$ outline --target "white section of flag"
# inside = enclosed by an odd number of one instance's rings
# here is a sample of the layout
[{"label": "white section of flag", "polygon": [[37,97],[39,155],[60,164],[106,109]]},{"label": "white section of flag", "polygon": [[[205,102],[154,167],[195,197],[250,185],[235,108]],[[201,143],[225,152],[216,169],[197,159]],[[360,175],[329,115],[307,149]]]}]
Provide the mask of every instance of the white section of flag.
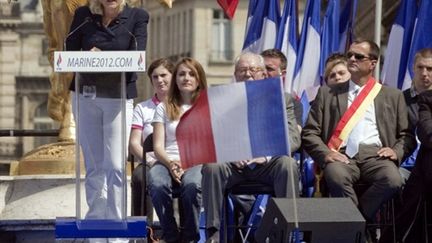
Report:
[{"label": "white section of flag", "polygon": [[382,75],[383,84],[391,87],[398,88],[398,79],[400,66],[401,56],[401,52],[403,45],[404,28],[402,26],[394,24],[392,27],[385,56],[385,60],[383,68]]},{"label": "white section of flag", "polygon": [[[223,88],[219,89],[216,87],[208,90],[208,100],[210,108],[210,115],[214,139],[216,156],[218,161],[229,161],[233,155],[239,155],[239,159],[252,158],[252,154],[250,144],[248,125],[248,110],[245,85],[238,83],[230,86],[230,89]],[[228,117],[231,119],[214,119],[220,117]],[[232,97],[229,99],[220,99],[221,96],[226,97]],[[249,155],[245,157],[240,155]]]}]

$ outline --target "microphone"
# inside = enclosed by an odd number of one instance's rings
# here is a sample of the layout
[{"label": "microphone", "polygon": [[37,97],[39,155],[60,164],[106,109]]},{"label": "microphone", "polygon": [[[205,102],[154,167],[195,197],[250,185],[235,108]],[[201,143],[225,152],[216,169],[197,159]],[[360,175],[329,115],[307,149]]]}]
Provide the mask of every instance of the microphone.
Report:
[{"label": "microphone", "polygon": [[92,22],[92,18],[88,16],[86,17],[85,17],[84,21],[74,29],[73,30],[69,32],[69,34],[65,37],[63,45],[64,47],[64,51],[68,51],[67,50],[66,42],[71,35],[72,37],[72,35],[86,24],[90,22]]},{"label": "microphone", "polygon": [[120,20],[117,19],[115,22],[117,22],[115,23],[121,26],[121,28],[122,28],[133,38],[135,46],[135,50],[137,51],[137,41],[136,36],[123,25],[120,21]]}]

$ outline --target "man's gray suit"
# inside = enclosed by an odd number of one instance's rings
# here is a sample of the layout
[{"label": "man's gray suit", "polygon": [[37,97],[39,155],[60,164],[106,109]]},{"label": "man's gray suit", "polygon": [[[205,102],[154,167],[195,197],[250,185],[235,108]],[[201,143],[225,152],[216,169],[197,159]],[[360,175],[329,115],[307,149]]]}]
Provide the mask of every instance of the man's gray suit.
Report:
[{"label": "man's gray suit", "polygon": [[[417,143],[409,127],[406,104],[402,93],[398,90],[383,86],[374,101],[376,120],[380,140],[383,146],[392,148],[397,156],[397,161],[392,161],[378,156],[377,152],[380,148],[376,146],[360,145],[358,154],[351,159],[349,165],[340,162],[326,163],[325,158],[331,151],[326,145],[334,131],[339,121],[347,109],[348,101],[349,82],[330,86],[321,87],[312,105],[306,125],[303,129],[302,142],[306,151],[324,170],[324,175],[332,197],[350,197],[357,204],[359,203],[352,186],[359,180],[372,184],[360,199],[360,207],[364,216],[371,221],[382,203],[389,199],[401,187],[402,181],[397,168],[402,160],[413,151]],[[344,147],[340,152],[344,153]]]}]

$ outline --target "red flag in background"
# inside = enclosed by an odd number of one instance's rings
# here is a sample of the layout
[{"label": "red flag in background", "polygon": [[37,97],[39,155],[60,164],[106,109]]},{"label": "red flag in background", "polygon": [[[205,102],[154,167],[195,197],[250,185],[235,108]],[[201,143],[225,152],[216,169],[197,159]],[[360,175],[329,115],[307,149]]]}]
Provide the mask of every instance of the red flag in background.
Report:
[{"label": "red flag in background", "polygon": [[224,11],[227,16],[231,19],[232,19],[236,10],[239,0],[217,0],[217,1]]}]

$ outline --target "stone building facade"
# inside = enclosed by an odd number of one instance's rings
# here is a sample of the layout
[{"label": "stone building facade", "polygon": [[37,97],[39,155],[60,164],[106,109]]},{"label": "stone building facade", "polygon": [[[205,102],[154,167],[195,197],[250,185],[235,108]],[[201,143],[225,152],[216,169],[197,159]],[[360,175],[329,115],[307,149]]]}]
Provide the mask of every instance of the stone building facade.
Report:
[{"label": "stone building facade", "polygon": [[[43,28],[41,3],[37,0],[10,0],[0,0],[0,130],[9,129],[55,129],[59,126],[48,117],[46,108],[47,96],[49,89],[49,75],[51,71],[46,55],[46,38]],[[241,52],[243,43],[248,4],[249,0],[240,0],[233,20],[226,19],[216,0],[174,0],[172,9],[162,5],[156,0],[134,0],[143,6],[150,14],[150,20],[148,28],[147,57],[147,64],[156,58],[169,57],[174,61],[185,56],[190,56],[198,60],[204,66],[210,86],[230,82],[232,78],[234,58]],[[56,138],[44,137],[0,137],[0,165],[18,159],[25,153],[42,144],[56,141]],[[361,0],[359,4],[355,30],[355,34],[369,38],[373,38],[374,6],[375,0]],[[382,43],[387,43],[387,37],[394,19],[400,0],[395,1],[383,1]],[[139,76],[138,86],[139,94],[136,103],[152,96],[152,88],[146,74],[142,72]],[[303,13],[306,0],[298,0],[299,12]],[[322,12],[324,13],[327,0],[323,1]]]},{"label": "stone building facade", "polygon": [[[42,23],[42,12],[41,7],[37,0],[25,0],[13,1],[0,0],[0,129],[52,129],[57,127],[51,119],[47,115],[46,104],[49,87],[48,75],[50,74],[50,67],[47,58],[45,54],[47,45]],[[17,159],[24,153],[42,144],[57,140],[53,138],[15,137],[0,137],[0,162],[7,163],[11,160]]]}]

